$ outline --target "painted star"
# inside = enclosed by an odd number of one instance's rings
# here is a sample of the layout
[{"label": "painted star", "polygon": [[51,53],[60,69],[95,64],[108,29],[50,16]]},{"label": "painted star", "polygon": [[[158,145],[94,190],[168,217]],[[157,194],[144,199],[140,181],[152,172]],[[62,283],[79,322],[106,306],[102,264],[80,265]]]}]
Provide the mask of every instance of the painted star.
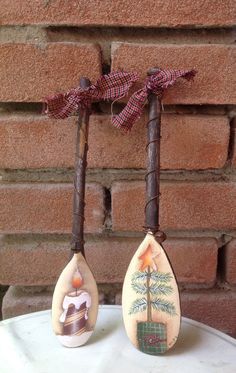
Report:
[{"label": "painted star", "polygon": [[141,255],[137,258],[140,259],[142,262],[140,269],[142,271],[143,271],[149,266],[153,268],[154,270],[158,270],[157,269],[156,265],[153,259],[156,255],[154,254],[153,253],[151,246],[149,245],[142,255]]}]

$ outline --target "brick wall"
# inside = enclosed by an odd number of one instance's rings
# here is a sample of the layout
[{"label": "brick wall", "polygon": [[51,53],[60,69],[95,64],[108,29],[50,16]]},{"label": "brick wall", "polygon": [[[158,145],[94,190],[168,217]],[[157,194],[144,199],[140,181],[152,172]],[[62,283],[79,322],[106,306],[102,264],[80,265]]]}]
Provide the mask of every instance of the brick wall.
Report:
[{"label": "brick wall", "polygon": [[[235,57],[235,1],[190,0],[108,1],[23,1],[1,0],[0,15],[0,79],[1,83],[0,98],[0,233],[0,295],[9,287],[3,300],[3,314],[5,318],[24,313],[50,308],[53,285],[68,259],[68,244],[70,240],[74,151],[76,128],[76,118],[55,121],[42,116],[41,98],[77,85],[80,76],[84,75],[96,80],[102,72],[117,69],[137,71],[144,77],[147,69],[156,65],[172,68],[197,68],[198,74],[193,84],[181,82],[169,90],[165,97],[162,125],[161,166],[161,226],[169,236],[164,245],[171,260],[180,285],[183,315],[201,321],[236,337],[236,152],[235,130],[236,124]],[[95,113],[91,116],[90,143],[86,196],[86,256],[99,285],[101,303],[120,303],[122,282],[130,259],[143,238],[142,227],[144,218],[145,126],[146,112],[129,135],[125,136],[110,125],[110,106],[104,103],[95,106]],[[115,112],[123,106],[121,102],[114,106]]]}]

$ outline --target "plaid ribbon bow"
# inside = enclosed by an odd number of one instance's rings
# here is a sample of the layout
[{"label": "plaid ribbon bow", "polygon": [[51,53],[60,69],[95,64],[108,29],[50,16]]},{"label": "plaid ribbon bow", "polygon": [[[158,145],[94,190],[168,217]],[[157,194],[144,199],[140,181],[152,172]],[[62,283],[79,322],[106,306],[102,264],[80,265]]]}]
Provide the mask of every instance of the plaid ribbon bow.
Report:
[{"label": "plaid ribbon bow", "polygon": [[80,109],[84,109],[85,107],[89,107],[93,101],[106,100],[114,100],[119,98],[125,96],[128,92],[133,83],[139,79],[137,73],[130,73],[118,71],[117,72],[113,72],[107,75],[103,75],[96,83],[84,89],[80,87],[75,88],[69,91],[65,94],[58,94],[54,96],[48,97],[45,101],[46,107],[44,111],[48,116],[58,119],[64,119]]},{"label": "plaid ribbon bow", "polygon": [[166,70],[158,69],[157,72],[147,77],[145,81],[144,87],[134,93],[130,98],[127,104],[123,110],[117,115],[112,118],[112,122],[114,126],[123,130],[126,132],[130,130],[135,122],[141,115],[146,101],[149,93],[155,93],[158,98],[162,98],[165,89],[174,84],[176,80],[181,77],[190,80],[194,78],[196,71],[194,70]]}]

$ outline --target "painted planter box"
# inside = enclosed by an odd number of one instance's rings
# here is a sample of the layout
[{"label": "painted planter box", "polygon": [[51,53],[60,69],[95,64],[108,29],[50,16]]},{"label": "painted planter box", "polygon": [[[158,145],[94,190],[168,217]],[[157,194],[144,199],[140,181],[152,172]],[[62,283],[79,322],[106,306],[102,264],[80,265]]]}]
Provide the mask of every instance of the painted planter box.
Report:
[{"label": "painted planter box", "polygon": [[138,322],[137,325],[137,334],[139,347],[140,351],[145,352],[145,353],[154,355],[161,354],[167,351],[167,334],[166,325],[162,323],[152,322]]}]

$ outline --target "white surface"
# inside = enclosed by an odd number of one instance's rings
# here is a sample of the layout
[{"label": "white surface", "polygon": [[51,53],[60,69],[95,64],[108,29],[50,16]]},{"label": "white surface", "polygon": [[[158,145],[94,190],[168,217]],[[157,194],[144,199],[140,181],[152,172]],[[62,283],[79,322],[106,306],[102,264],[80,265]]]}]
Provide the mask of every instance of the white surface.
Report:
[{"label": "white surface", "polygon": [[163,356],[153,356],[145,354],[135,349],[128,340],[123,327],[121,306],[100,306],[98,320],[94,334],[85,346],[71,349],[62,346],[52,332],[50,311],[43,311],[14,318],[0,322],[0,373],[63,373],[67,372],[76,373],[160,373],[171,372],[191,373],[195,372],[202,373],[236,373],[236,340],[224,334],[202,324],[188,319],[183,318],[179,340],[173,349]]}]

